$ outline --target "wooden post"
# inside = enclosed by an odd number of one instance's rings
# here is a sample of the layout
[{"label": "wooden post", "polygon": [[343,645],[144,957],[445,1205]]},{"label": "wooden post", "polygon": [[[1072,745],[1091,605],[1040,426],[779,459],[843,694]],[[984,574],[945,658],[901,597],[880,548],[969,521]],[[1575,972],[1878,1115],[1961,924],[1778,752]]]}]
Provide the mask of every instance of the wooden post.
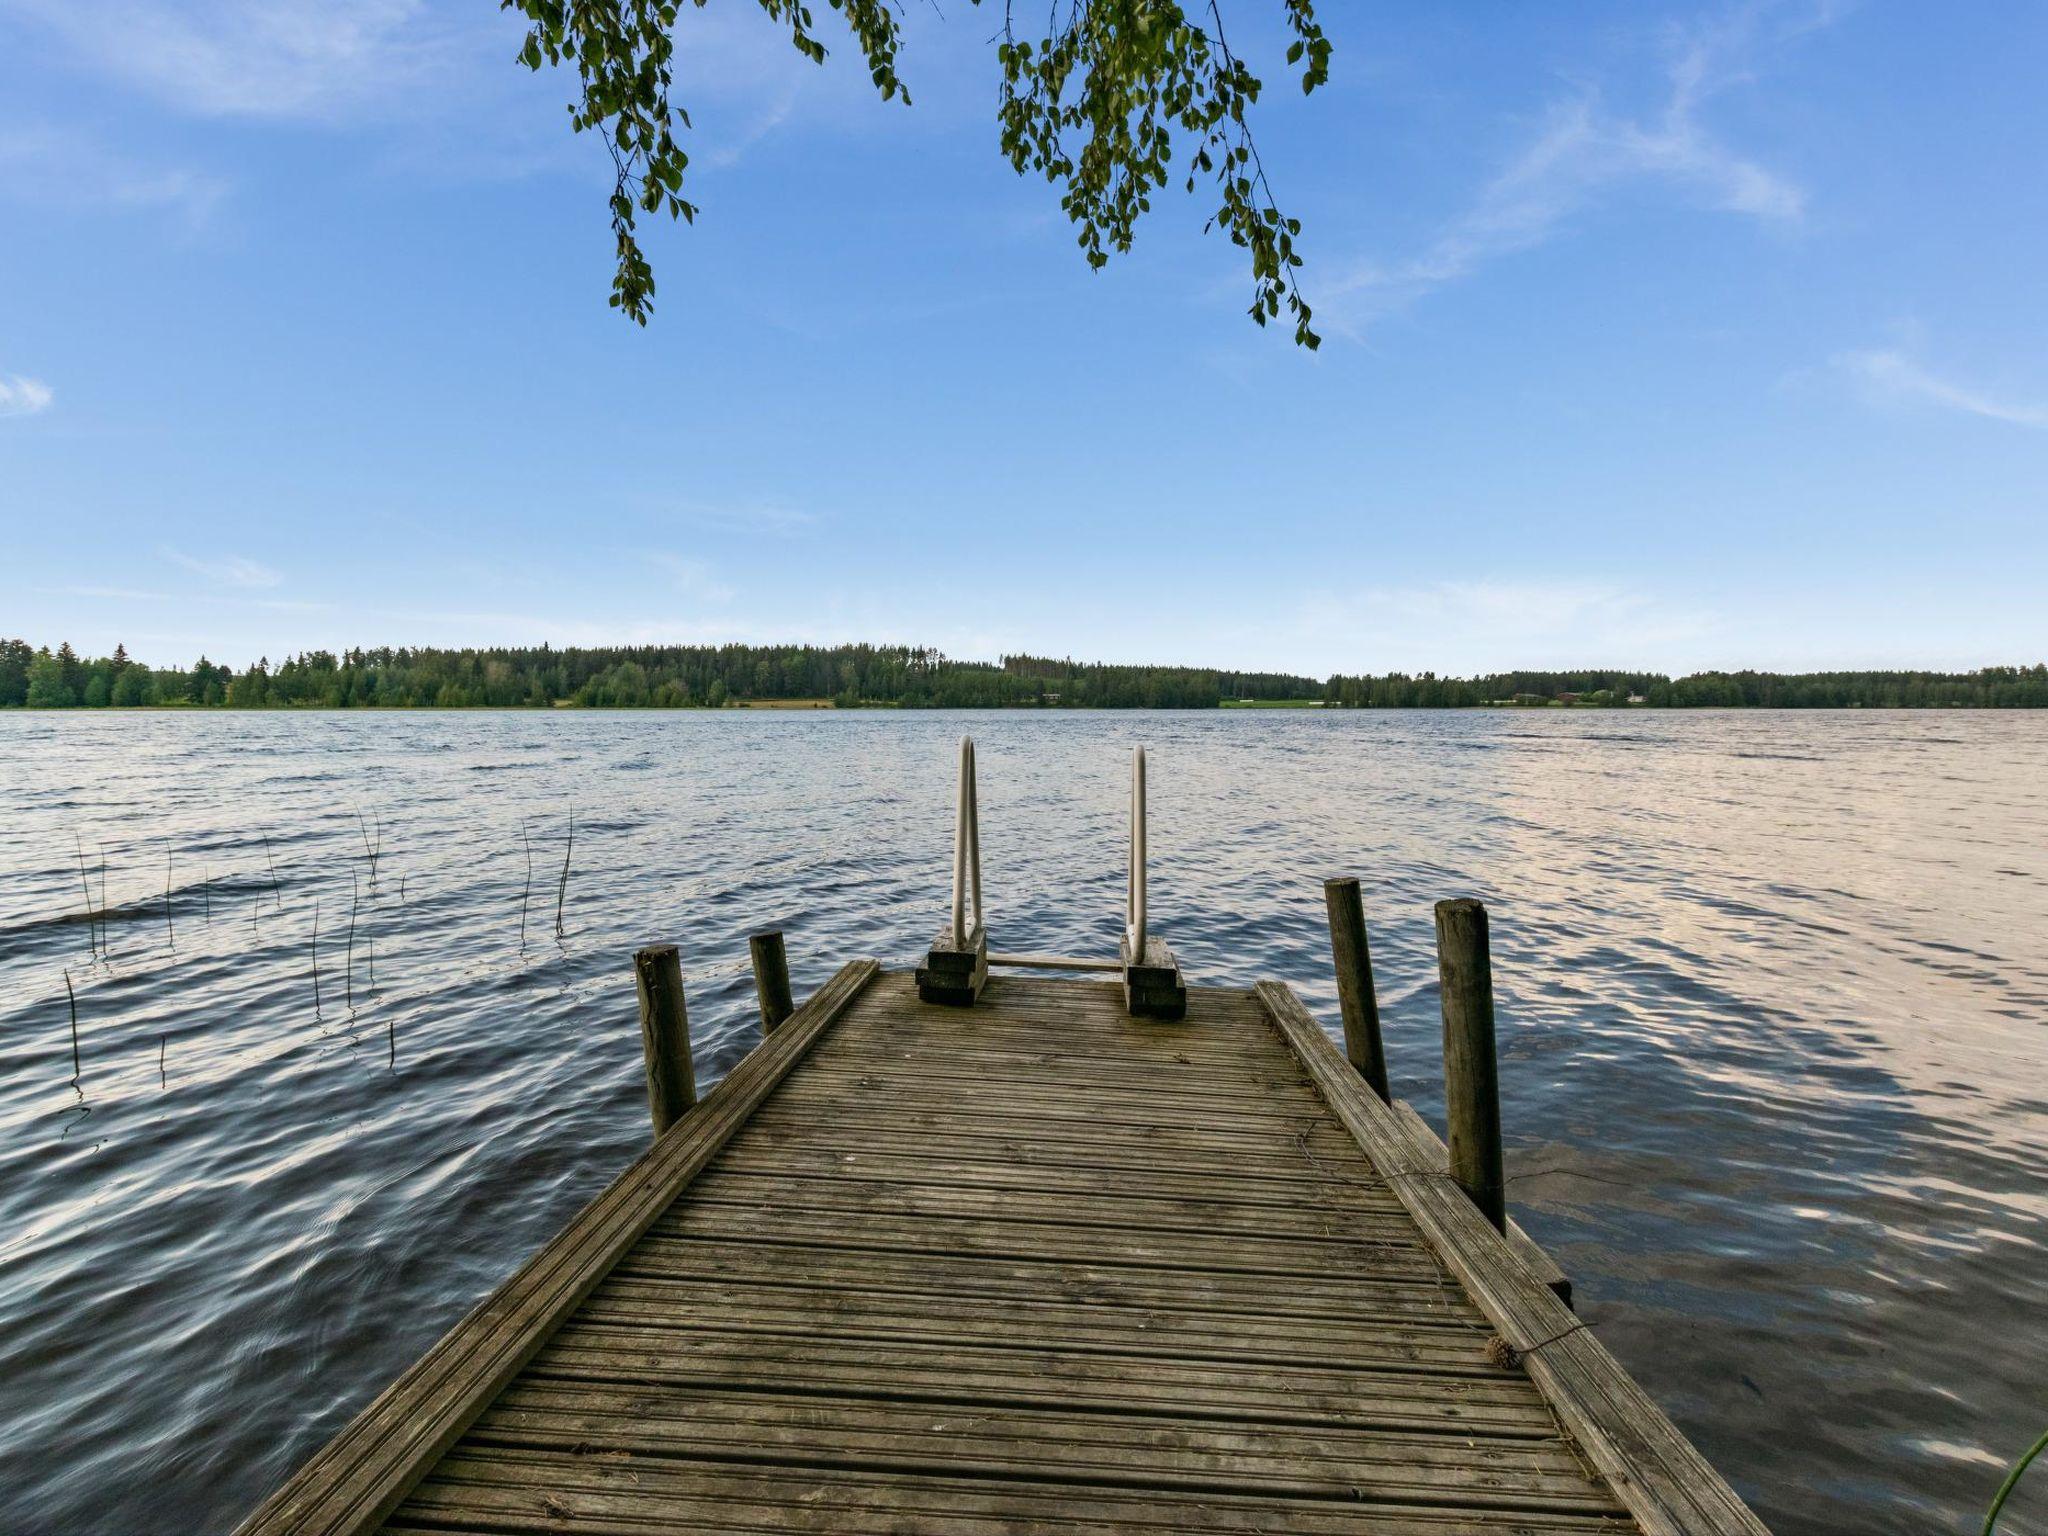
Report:
[{"label": "wooden post", "polygon": [[749,939],[750,956],[756,985],[763,1035],[768,1035],[794,1011],[783,934],[777,929],[752,935]]},{"label": "wooden post", "polygon": [[1450,1173],[1493,1225],[1505,1231],[1504,1178],[1487,911],[1478,900],[1460,899],[1439,902],[1434,906],[1439,958]]},{"label": "wooden post", "polygon": [[1353,877],[1326,879],[1325,892],[1334,963],[1348,1058],[1383,1102],[1391,1100],[1359,881]]},{"label": "wooden post", "polygon": [[634,960],[641,1019],[646,1074],[654,1133],[657,1138],[689,1110],[696,1099],[686,1008],[678,951],[672,944],[639,949]]}]

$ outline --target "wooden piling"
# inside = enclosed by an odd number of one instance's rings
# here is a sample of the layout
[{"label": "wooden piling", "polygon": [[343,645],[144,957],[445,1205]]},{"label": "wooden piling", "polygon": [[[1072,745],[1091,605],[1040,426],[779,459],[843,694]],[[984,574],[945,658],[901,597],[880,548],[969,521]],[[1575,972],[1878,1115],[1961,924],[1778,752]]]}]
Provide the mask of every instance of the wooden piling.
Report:
[{"label": "wooden piling", "polygon": [[778,929],[750,935],[749,950],[756,985],[763,1036],[772,1033],[794,1010],[783,935]]},{"label": "wooden piling", "polygon": [[654,1132],[657,1139],[689,1110],[696,1100],[686,1007],[678,951],[672,944],[646,947],[636,953],[634,962],[640,1010],[647,1083]]},{"label": "wooden piling", "polygon": [[1449,1155],[1451,1175],[1495,1228],[1505,1231],[1504,1181],[1488,921],[1485,905],[1471,898],[1437,902],[1435,912],[1439,957]]},{"label": "wooden piling", "polygon": [[1327,879],[1324,887],[1347,1057],[1382,1101],[1391,1099],[1359,881],[1353,877]]}]

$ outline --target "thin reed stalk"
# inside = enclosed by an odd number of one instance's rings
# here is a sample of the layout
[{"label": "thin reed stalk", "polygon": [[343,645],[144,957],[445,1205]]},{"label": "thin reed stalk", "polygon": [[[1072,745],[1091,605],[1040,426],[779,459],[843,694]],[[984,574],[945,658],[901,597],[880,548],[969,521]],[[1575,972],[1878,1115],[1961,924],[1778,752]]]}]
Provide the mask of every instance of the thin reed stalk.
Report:
[{"label": "thin reed stalk", "polygon": [[281,909],[281,887],[279,883],[275,865],[274,856],[267,833],[261,834],[265,848],[269,871],[272,879],[274,898]]},{"label": "thin reed stalk", "polygon": [[99,956],[99,948],[95,935],[95,919],[91,891],[82,852],[82,841],[74,829],[74,840],[76,849],[87,920],[89,953],[96,960]]},{"label": "thin reed stalk", "polygon": [[378,816],[376,838],[373,845],[368,825],[359,806],[355,810],[370,875],[370,882],[373,889],[376,885],[378,860],[381,854],[381,815]]},{"label": "thin reed stalk", "polygon": [[352,972],[353,944],[359,908],[360,894],[356,874],[352,867],[351,871],[352,893],[351,913],[348,927],[345,966],[345,994],[348,1005],[353,1008]]},{"label": "thin reed stalk", "polygon": [[575,814],[572,808],[569,819],[568,835],[558,887],[558,896],[555,926],[555,933],[558,938],[563,935],[563,911],[570,868],[570,861],[573,849]]},{"label": "thin reed stalk", "polygon": [[526,869],[525,883],[522,893],[522,902],[520,922],[520,947],[522,954],[525,950],[528,913],[532,880],[532,853],[527,820],[523,816],[521,827]]},{"label": "thin reed stalk", "polygon": [[321,1015],[321,998],[318,965],[319,899],[316,893],[314,900],[311,948],[312,964],[312,977],[315,994],[316,1010],[316,1019]]},{"label": "thin reed stalk", "polygon": [[166,921],[168,942],[171,952],[175,953],[175,935],[171,908],[172,874],[174,851],[167,847],[166,879],[164,901],[164,913]]},{"label": "thin reed stalk", "polygon": [[68,968],[64,969],[64,978],[69,1006],[71,1048],[73,1057],[74,1071],[71,1085],[77,1087],[82,1075],[76,999]]}]

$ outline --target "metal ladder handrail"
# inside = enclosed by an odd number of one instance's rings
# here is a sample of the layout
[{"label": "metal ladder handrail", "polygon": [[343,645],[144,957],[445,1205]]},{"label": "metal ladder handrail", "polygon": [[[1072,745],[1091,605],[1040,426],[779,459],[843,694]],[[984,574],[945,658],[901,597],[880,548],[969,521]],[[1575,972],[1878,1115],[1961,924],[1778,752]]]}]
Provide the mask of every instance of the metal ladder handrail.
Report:
[{"label": "metal ladder handrail", "polygon": [[[974,739],[963,734],[960,745],[951,912],[951,938],[955,949],[966,949],[969,938],[984,924]],[[1136,745],[1132,753],[1131,834],[1127,872],[1127,907],[1123,934],[1133,963],[1143,963],[1147,931],[1147,816],[1145,747]],[[989,965],[1047,969],[1122,970],[1124,961],[1034,954],[989,953]],[[971,904],[973,927],[965,922]]]},{"label": "metal ladder handrail", "polygon": [[1146,862],[1147,858],[1146,753],[1142,744],[1133,750],[1131,801],[1131,834],[1127,891],[1127,918],[1125,934],[1132,963],[1143,963],[1146,940]]},{"label": "metal ladder handrail", "polygon": [[[952,890],[952,938],[956,948],[965,948],[970,933],[983,927],[983,905],[974,742],[971,737],[962,735],[960,751],[954,868]],[[966,929],[964,923],[970,874],[973,930]]]}]

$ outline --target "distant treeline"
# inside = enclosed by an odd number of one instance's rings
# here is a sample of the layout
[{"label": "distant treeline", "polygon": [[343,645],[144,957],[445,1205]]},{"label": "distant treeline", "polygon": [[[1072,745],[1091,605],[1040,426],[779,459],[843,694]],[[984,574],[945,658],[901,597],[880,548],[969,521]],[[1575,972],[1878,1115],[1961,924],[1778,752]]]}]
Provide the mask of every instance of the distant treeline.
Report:
[{"label": "distant treeline", "polygon": [[935,650],[898,646],[684,646],[454,649],[412,648],[304,652],[272,666],[267,658],[240,673],[202,658],[190,669],[148,667],[117,647],[112,657],[83,659],[69,645],[33,650],[23,641],[0,641],[0,706],[59,707],[121,705],[266,707],[713,707],[753,701],[827,700],[843,708],[871,703],[915,707],[1214,707],[1224,698],[1275,700],[1320,697],[1322,685],[1311,678],[1172,667],[1119,666],[1017,656],[993,664],[952,660]]},{"label": "distant treeline", "polygon": [[1595,672],[1510,672],[1468,679],[1390,673],[1380,677],[1333,676],[1321,692],[1327,704],[1350,707],[1467,707],[1501,702],[1601,706],[1801,708],[2048,707],[2048,665],[1992,667],[1966,673],[1873,671],[1778,674],[1754,671],[1697,673],[1677,678],[1651,673]]},{"label": "distant treeline", "polygon": [[191,668],[155,668],[130,658],[121,646],[110,657],[81,658],[68,643],[54,650],[0,639],[0,707],[206,706],[244,708],[458,707],[710,707],[761,701],[814,700],[849,706],[1207,708],[1228,701],[1318,701],[1336,707],[1468,707],[1491,704],[1682,707],[2048,707],[2048,666],[1988,668],[1973,672],[1700,673],[1674,679],[1659,673],[1514,671],[1467,679],[1421,675],[1307,677],[1178,667],[1122,666],[1013,655],[992,663],[953,660],[932,649],[897,646],[684,646],[313,651],[235,671],[202,658]]}]

